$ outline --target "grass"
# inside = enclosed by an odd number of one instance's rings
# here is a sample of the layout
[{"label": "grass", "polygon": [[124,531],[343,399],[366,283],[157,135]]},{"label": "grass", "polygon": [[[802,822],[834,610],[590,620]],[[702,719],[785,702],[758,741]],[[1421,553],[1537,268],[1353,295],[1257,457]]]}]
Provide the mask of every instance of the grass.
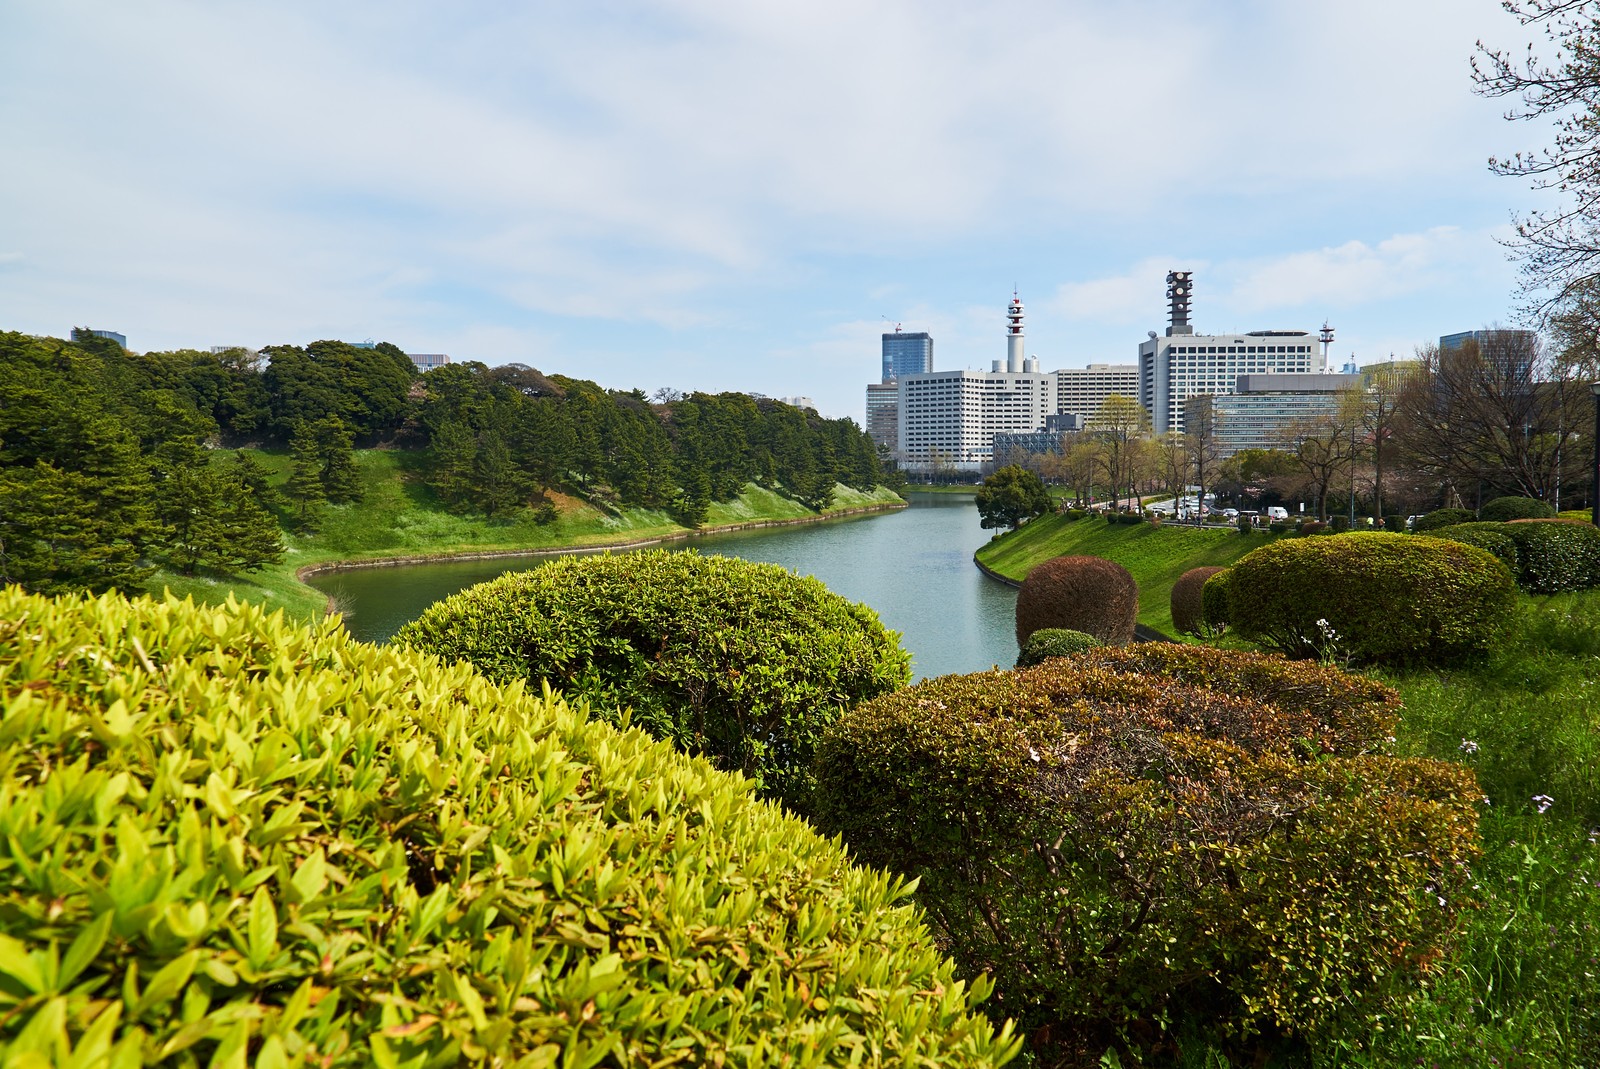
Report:
[{"label": "grass", "polygon": [[1261,532],[1243,535],[1233,528],[1210,527],[1202,528],[1171,524],[1109,524],[1096,516],[1073,520],[1059,513],[1036,519],[1016,530],[999,536],[976,553],[979,561],[1003,576],[1020,581],[1036,564],[1061,555],[1090,555],[1111,560],[1130,570],[1138,583],[1140,594],[1139,622],[1170,635],[1174,630],[1170,609],[1171,587],[1184,572],[1196,566],[1230,566],[1248,552],[1282,536]]},{"label": "grass", "polygon": [[[317,620],[326,610],[326,596],[295,578],[300,568],[340,561],[409,557],[436,558],[488,552],[509,552],[616,544],[682,536],[688,532],[664,511],[630,508],[607,512],[573,496],[554,494],[558,516],[554,522],[541,526],[526,509],[504,519],[455,514],[446,509],[420,479],[418,453],[368,449],[355,454],[364,490],[362,502],[325,508],[315,532],[285,534],[285,561],[243,576],[184,576],[160,570],[145,585],[154,594],[166,590],[207,603],[219,603],[229,598],[282,607],[292,619]],[[733,502],[711,504],[706,527],[795,520],[819,515],[780,494],[751,485]],[[901,497],[885,487],[867,494],[840,485],[829,512],[901,504]],[[250,451],[272,473],[277,486],[287,478],[291,461],[286,451]],[[291,516],[283,512],[279,518],[289,530]]]}]

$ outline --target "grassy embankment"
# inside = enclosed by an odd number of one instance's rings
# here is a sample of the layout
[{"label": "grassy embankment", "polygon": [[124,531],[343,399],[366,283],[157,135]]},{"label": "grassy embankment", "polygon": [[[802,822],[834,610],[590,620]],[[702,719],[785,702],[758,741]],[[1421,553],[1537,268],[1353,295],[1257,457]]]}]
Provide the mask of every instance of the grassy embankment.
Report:
[{"label": "grassy embankment", "polygon": [[1111,560],[1128,569],[1138,581],[1140,594],[1139,622],[1169,635],[1174,632],[1170,610],[1170,592],[1177,579],[1190,568],[1210,565],[1229,566],[1248,552],[1282,536],[1260,531],[1243,536],[1234,528],[1213,527],[1201,528],[1170,524],[1111,524],[1094,516],[1071,521],[1061,513],[1036,519],[1020,528],[1001,535],[977,551],[977,560],[1002,576],[1020,581],[1036,564],[1061,555],[1089,555]]},{"label": "grassy embankment", "polygon": [[[431,558],[619,544],[682,537],[690,532],[663,511],[628,508],[609,513],[573,496],[554,495],[559,518],[548,525],[537,524],[527,510],[503,519],[450,513],[418,477],[416,453],[368,449],[355,453],[365,492],[362,502],[325,508],[317,531],[302,535],[285,531],[285,561],[244,576],[191,578],[162,570],[151,578],[146,587],[158,595],[163,588],[209,603],[220,603],[230,594],[242,600],[283,607],[289,616],[307,621],[323,615],[326,596],[299,581],[295,574],[303,568],[343,561],[406,558]],[[703,531],[718,527],[802,520],[819,516],[801,504],[751,484],[734,502],[713,503]],[[830,513],[903,504],[901,497],[883,487],[867,495],[838,485]],[[274,485],[282,486],[292,462],[286,452],[252,452],[273,474]]]}]

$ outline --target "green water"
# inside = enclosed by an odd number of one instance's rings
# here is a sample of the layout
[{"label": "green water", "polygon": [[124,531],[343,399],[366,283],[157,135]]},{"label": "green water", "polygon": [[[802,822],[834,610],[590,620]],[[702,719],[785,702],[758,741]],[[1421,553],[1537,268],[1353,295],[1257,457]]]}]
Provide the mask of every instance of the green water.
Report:
[{"label": "green water", "polygon": [[[1011,666],[1017,653],[1013,635],[1014,589],[984,576],[972,563],[972,553],[992,535],[981,528],[971,494],[913,494],[910,508],[808,525],[760,529],[667,543],[665,549],[689,549],[779,564],[800,574],[813,575],[841,596],[871,605],[887,626],[901,633],[903,646],[912,652],[917,678]],[[550,558],[517,558],[350,570],[318,576],[311,585],[336,596],[345,608],[345,624],[354,636],[369,641],[383,641],[433,602],[464,588],[510,571],[537,567]]]}]

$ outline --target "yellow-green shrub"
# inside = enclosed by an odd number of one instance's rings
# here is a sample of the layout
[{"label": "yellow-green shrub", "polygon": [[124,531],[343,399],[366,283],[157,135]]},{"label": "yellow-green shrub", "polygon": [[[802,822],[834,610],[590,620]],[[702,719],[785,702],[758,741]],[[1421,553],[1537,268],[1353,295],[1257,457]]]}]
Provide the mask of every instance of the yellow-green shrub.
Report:
[{"label": "yellow-green shrub", "polygon": [[813,578],[798,576],[777,565],[685,552],[655,551],[562,559],[472,587],[431,607],[397,633],[395,643],[471,664],[495,682],[545,680],[571,697],[585,697],[603,717],[630,706],[633,723],[690,754],[701,754],[756,781],[761,792],[804,810],[815,741],[842,709],[909,683],[910,657],[869,607],[849,602]]},{"label": "yellow-green shrub", "polygon": [[1373,751],[1396,722],[1397,698],[1382,685],[1319,666],[1260,655],[1153,643],[1091,651],[1024,670],[941,677],[868,703],[839,720],[818,750],[818,819],[868,861],[920,879],[918,898],[967,974],[995,976],[994,1009],[1020,1021],[1043,1064],[1071,1064],[1073,1051],[1088,1051],[1092,1065],[1110,1041],[1152,1048],[1165,1028],[1191,1028],[1223,1042],[1249,1035],[1310,1037],[1362,1024],[1407,997],[1448,936],[1475,850],[1477,789],[1471,771],[1449,763],[1388,758]]},{"label": "yellow-green shrub", "polygon": [[1479,657],[1492,648],[1509,624],[1517,590],[1507,566],[1485,550],[1437,537],[1375,532],[1358,532],[1313,539],[1281,540],[1251,552],[1235,563],[1226,576],[1229,622],[1235,634],[1293,657],[1345,658],[1353,663],[1398,666],[1439,665]]},{"label": "yellow-green shrub", "polygon": [[1026,667],[1038,664],[1053,657],[1070,656],[1084,650],[1100,647],[1102,643],[1093,636],[1075,630],[1060,628],[1042,628],[1032,633],[1019,651],[1016,667]]},{"label": "yellow-green shrub", "polygon": [[842,848],[750,793],[748,784],[635,732],[591,722],[562,701],[412,652],[355,643],[336,625],[302,629],[253,607],[208,608],[174,601],[48,600],[7,589],[0,594],[0,1052],[5,1065],[337,1066],[774,1064],[995,1065],[1013,1044],[970,1008],[985,986],[957,982],[894,878],[851,866]]}]

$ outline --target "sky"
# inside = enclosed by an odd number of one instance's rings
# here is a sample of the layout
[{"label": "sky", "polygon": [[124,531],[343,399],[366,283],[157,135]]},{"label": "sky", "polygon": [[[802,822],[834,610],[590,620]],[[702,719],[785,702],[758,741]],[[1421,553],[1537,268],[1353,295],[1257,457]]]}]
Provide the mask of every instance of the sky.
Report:
[{"label": "sky", "polygon": [[1514,214],[1545,204],[1519,180],[1490,175],[1486,158],[1548,143],[1548,127],[1506,122],[1503,103],[1472,94],[1469,63],[1477,41],[1517,49],[1532,38],[1495,0],[1216,0],[1000,0],[680,0],[574,3],[418,0],[0,0],[0,329],[64,337],[74,325],[119,331],[136,351],[372,339],[493,365],[516,361],[620,389],[734,390],[813,398],[823,415],[862,418],[865,384],[878,380],[884,331],[931,332],[936,369],[988,367],[1005,353],[1005,311],[1014,291],[1025,301],[1027,350],[1046,369],[1135,361],[1138,342],[1166,325],[1165,272],[1194,271],[1193,323],[1203,333],[1334,327],[1336,363],[1404,357],[1445,333],[1516,322],[1516,272],[1502,245]]}]

